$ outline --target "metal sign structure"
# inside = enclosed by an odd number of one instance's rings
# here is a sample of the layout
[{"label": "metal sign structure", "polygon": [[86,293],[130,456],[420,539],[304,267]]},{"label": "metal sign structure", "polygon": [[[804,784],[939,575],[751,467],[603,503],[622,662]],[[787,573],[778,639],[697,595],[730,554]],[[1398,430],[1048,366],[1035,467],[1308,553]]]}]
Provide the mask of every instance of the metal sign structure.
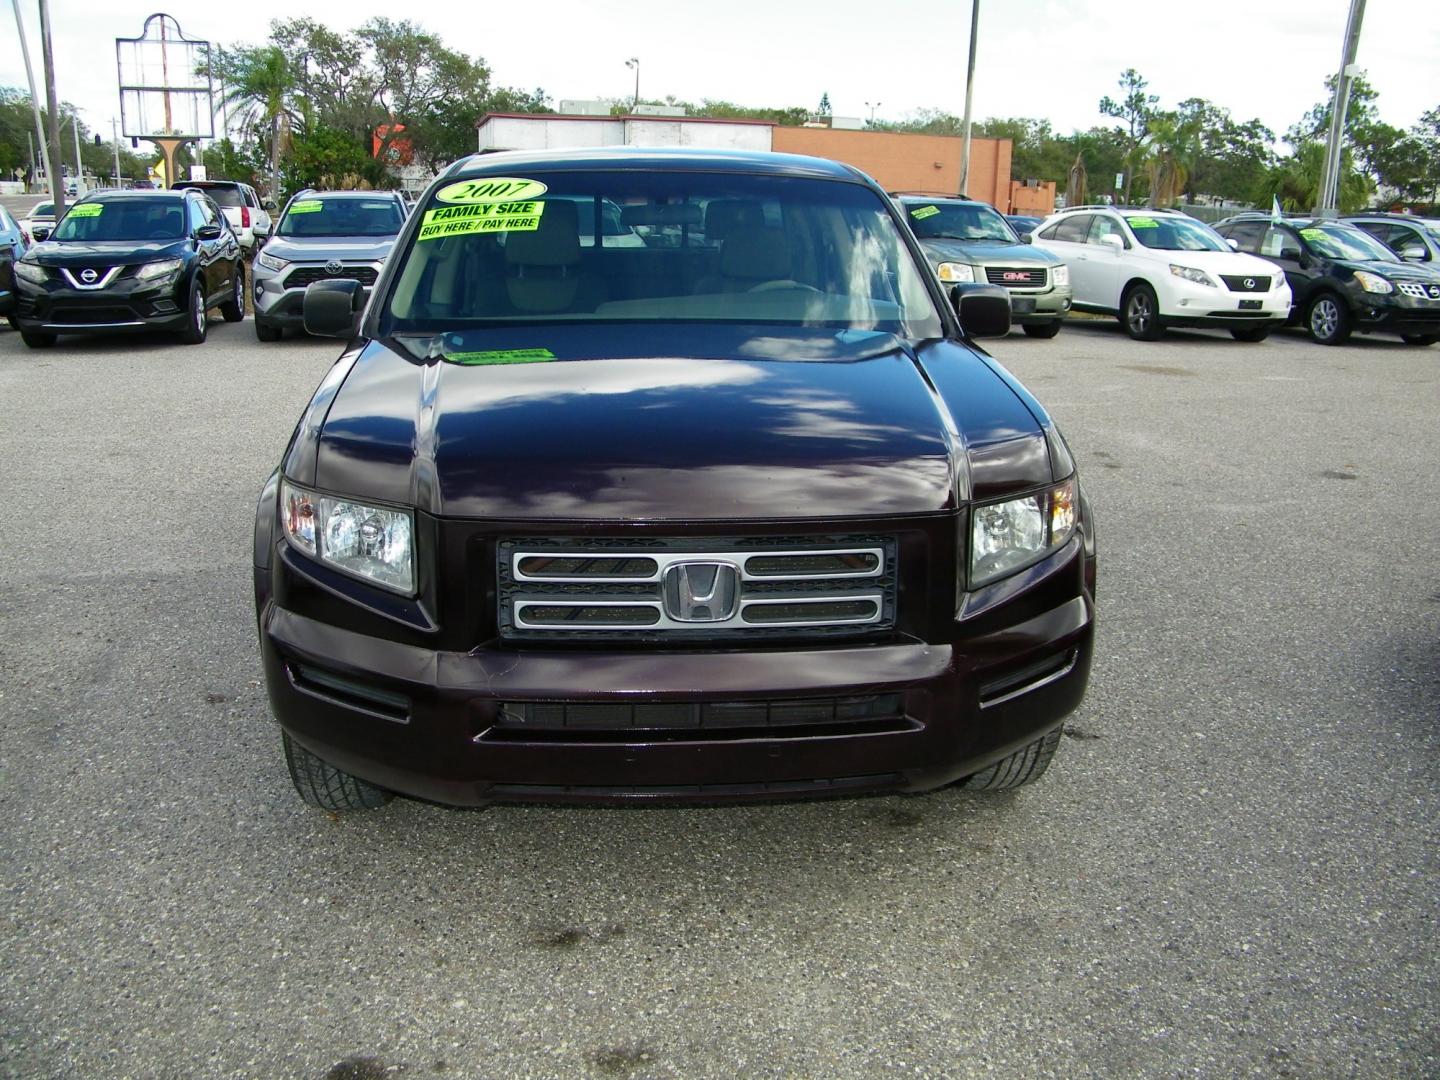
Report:
[{"label": "metal sign structure", "polygon": [[136,38],[116,38],[116,47],[122,136],[153,141],[164,154],[167,187],[175,181],[174,154],[184,142],[214,137],[210,42],[185,38],[175,17],[157,12],[146,19],[141,35]]}]

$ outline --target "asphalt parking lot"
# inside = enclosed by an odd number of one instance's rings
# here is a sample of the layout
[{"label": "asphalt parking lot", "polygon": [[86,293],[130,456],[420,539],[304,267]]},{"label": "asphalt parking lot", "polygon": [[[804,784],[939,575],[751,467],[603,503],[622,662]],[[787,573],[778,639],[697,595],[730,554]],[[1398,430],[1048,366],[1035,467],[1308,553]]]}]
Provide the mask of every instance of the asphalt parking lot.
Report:
[{"label": "asphalt parking lot", "polygon": [[990,347],[1051,409],[1072,443],[1101,523],[1100,634],[1090,693],[1044,782],[1024,791],[700,810],[446,809],[410,802],[342,821],[306,808],[291,791],[261,686],[249,590],[252,505],[306,398],[339,348],[328,340],[257,344],[252,326],[216,323],[205,346],[183,347],[162,339],[67,340],[42,353],[0,329],[0,580],[0,1074],[18,1077],[800,1077],[1411,1077],[1440,1075],[1437,838],[1440,809],[1440,352],[1373,337],[1328,350],[1288,332],[1257,346],[1198,332],[1137,344],[1108,321],[1069,326],[1052,342],[1013,336]]}]

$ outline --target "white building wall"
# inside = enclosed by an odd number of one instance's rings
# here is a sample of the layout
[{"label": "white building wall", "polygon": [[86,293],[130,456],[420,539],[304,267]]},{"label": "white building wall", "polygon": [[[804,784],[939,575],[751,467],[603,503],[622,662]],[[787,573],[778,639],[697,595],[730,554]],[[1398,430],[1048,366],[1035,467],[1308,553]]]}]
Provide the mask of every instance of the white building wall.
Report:
[{"label": "white building wall", "polygon": [[478,130],[479,151],[564,149],[619,146],[638,146],[660,148],[716,148],[749,151],[769,151],[772,147],[772,129],[769,125],[699,122],[665,118],[583,119],[559,117],[530,116],[526,117],[490,117]]},{"label": "white building wall", "polygon": [[769,125],[721,123],[629,118],[624,121],[626,129],[625,144],[631,146],[717,148],[753,151],[770,151],[772,130]]}]

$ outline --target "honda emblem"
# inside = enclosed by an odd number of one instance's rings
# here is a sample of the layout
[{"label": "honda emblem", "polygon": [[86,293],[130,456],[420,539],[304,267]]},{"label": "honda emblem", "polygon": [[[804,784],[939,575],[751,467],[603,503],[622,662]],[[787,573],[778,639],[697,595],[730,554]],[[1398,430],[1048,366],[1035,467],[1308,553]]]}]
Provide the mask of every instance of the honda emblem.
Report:
[{"label": "honda emblem", "polygon": [[663,601],[667,616],[678,622],[723,622],[733,618],[739,603],[739,569],[732,563],[694,561],[674,563],[665,569],[662,585]]}]

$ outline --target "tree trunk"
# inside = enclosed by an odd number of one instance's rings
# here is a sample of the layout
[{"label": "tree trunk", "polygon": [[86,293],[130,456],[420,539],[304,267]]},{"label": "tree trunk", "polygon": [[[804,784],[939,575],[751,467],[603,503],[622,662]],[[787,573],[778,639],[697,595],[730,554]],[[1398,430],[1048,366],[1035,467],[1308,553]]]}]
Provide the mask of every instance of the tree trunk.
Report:
[{"label": "tree trunk", "polygon": [[279,205],[281,201],[280,191],[279,138],[279,117],[277,113],[271,117],[271,187],[270,197]]}]

